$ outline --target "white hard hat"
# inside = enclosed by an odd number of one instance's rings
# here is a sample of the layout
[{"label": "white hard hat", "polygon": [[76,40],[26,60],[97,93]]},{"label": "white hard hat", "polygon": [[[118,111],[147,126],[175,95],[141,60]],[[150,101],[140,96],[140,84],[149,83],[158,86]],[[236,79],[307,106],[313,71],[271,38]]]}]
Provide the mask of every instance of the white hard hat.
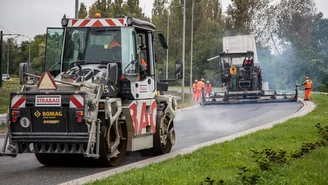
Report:
[{"label": "white hard hat", "polygon": [[206,82],[209,83],[209,81]]}]

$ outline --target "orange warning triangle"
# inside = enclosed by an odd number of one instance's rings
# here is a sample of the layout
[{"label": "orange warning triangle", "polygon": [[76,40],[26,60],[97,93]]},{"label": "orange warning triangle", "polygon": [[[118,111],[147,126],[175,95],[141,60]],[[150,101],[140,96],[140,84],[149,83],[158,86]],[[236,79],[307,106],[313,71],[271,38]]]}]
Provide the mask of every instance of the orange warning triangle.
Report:
[{"label": "orange warning triangle", "polygon": [[42,74],[40,79],[37,85],[37,86],[39,89],[40,90],[54,90],[58,87],[57,86],[52,76],[49,72],[43,72],[43,74]]}]

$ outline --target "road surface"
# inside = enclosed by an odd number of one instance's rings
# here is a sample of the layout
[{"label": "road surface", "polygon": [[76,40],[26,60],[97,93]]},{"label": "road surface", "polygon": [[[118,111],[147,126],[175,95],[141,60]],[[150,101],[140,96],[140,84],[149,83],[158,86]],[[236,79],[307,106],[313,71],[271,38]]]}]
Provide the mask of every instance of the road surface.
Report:
[{"label": "road surface", "polygon": [[[232,105],[212,105],[203,107],[199,106],[192,108],[179,110],[174,124],[176,130],[177,142],[172,150],[175,151],[208,141],[216,139],[270,122],[282,118],[286,117],[296,112],[301,108],[301,104],[295,102],[291,103],[274,103],[254,104]],[[45,167],[38,163],[33,154],[19,154],[16,158],[6,157],[0,158],[0,184],[5,185],[21,185],[25,184],[44,185],[61,183],[88,175],[90,175],[110,169],[111,168],[65,167]],[[127,164],[144,159],[147,159],[138,153],[128,153],[124,164]],[[0,146],[2,149],[3,141],[3,136],[0,140]]]}]

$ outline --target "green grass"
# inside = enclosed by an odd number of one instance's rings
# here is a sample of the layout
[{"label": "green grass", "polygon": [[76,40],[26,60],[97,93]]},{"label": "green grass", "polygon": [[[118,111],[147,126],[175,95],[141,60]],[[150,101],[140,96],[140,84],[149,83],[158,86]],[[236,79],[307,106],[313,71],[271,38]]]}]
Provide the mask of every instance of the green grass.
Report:
[{"label": "green grass", "polygon": [[[188,93],[184,93],[185,98],[183,103],[181,98],[177,102],[178,106],[176,107],[179,109],[189,107],[195,105],[197,105],[197,103],[193,101],[192,100],[192,94]],[[182,97],[182,93],[175,91],[168,91],[164,93],[166,94],[170,94],[174,96]]]},{"label": "green grass", "polygon": [[[10,78],[13,80],[10,82],[2,82],[2,88],[0,88],[0,114],[6,114],[8,110],[9,106],[10,91],[11,92],[20,91],[21,87],[21,86],[19,83],[19,79],[17,78]],[[1,125],[0,128],[0,134],[3,133],[5,133],[7,129],[7,126],[3,125]]]},{"label": "green grass", "polygon": [[[208,177],[215,182],[212,184],[220,184],[219,181],[223,180],[223,184],[231,185],[240,184],[250,184],[252,183],[241,182],[240,167],[246,167],[249,171],[242,174],[248,179],[255,174],[260,177],[256,184],[260,184],[265,185],[270,184],[274,185],[279,184],[299,185],[306,184],[327,184],[328,176],[328,146],[315,149],[304,155],[298,159],[291,158],[290,154],[300,150],[302,144],[322,140],[315,125],[320,122],[322,126],[328,126],[326,116],[328,112],[328,97],[323,95],[313,95],[312,99],[317,105],[316,109],[312,112],[305,116],[291,119],[282,124],[279,124],[270,129],[263,130],[258,132],[229,141],[202,148],[190,154],[180,155],[177,157],[160,163],[152,164],[146,167],[138,169],[134,169],[111,176],[100,181],[89,183],[98,185],[109,184],[127,184],[131,185],[136,184],[144,185],[159,184],[176,184],[197,185],[210,183],[204,181]],[[271,149],[275,151],[281,150],[286,151],[287,162],[280,164],[275,164],[271,166],[271,170],[259,170],[259,165],[254,161],[252,149],[260,151],[267,149]]]},{"label": "green grass", "polygon": [[19,79],[17,78],[12,78],[12,82],[2,82],[3,87],[1,88],[0,89],[0,114],[2,114],[7,113],[9,106],[8,107],[9,101],[10,92],[20,91],[21,87],[21,85],[19,83]]}]

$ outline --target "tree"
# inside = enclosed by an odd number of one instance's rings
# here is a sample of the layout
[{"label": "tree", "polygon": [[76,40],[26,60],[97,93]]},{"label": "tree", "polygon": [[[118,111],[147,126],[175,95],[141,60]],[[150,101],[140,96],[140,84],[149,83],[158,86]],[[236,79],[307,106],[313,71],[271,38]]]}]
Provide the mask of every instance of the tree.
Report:
[{"label": "tree", "polygon": [[113,9],[112,8],[113,12],[114,17],[115,16],[123,15],[126,13],[123,11],[123,7],[124,3],[123,0],[114,0],[111,5]]},{"label": "tree", "polygon": [[259,22],[254,22],[254,20],[260,16],[257,16],[261,13],[266,12],[262,10],[267,10],[267,7],[270,1],[266,0],[232,0],[232,4],[228,6],[227,10],[227,14],[226,23],[227,29],[231,31],[233,35],[242,34],[250,34],[256,27]]},{"label": "tree", "polygon": [[[102,17],[106,18],[114,16],[113,15],[111,7],[112,1],[110,0],[96,0],[89,8],[89,17],[93,19],[96,13],[100,13]],[[116,3],[117,0],[115,0]],[[119,0],[121,1],[123,0]]]},{"label": "tree", "polygon": [[41,34],[43,35],[36,35],[34,38],[34,39],[31,44],[31,65],[34,70],[37,74],[41,74],[43,70],[43,64],[45,57],[45,48],[46,38],[46,34]]},{"label": "tree", "polygon": [[142,9],[140,7],[139,0],[127,0],[127,2],[124,6],[125,10],[125,12],[127,12],[129,16],[139,18],[143,18],[142,11]]},{"label": "tree", "polygon": [[83,18],[82,19],[88,17],[87,16],[87,9],[84,3],[82,3],[81,2],[80,7],[78,14],[78,18],[81,18],[79,19]]}]

